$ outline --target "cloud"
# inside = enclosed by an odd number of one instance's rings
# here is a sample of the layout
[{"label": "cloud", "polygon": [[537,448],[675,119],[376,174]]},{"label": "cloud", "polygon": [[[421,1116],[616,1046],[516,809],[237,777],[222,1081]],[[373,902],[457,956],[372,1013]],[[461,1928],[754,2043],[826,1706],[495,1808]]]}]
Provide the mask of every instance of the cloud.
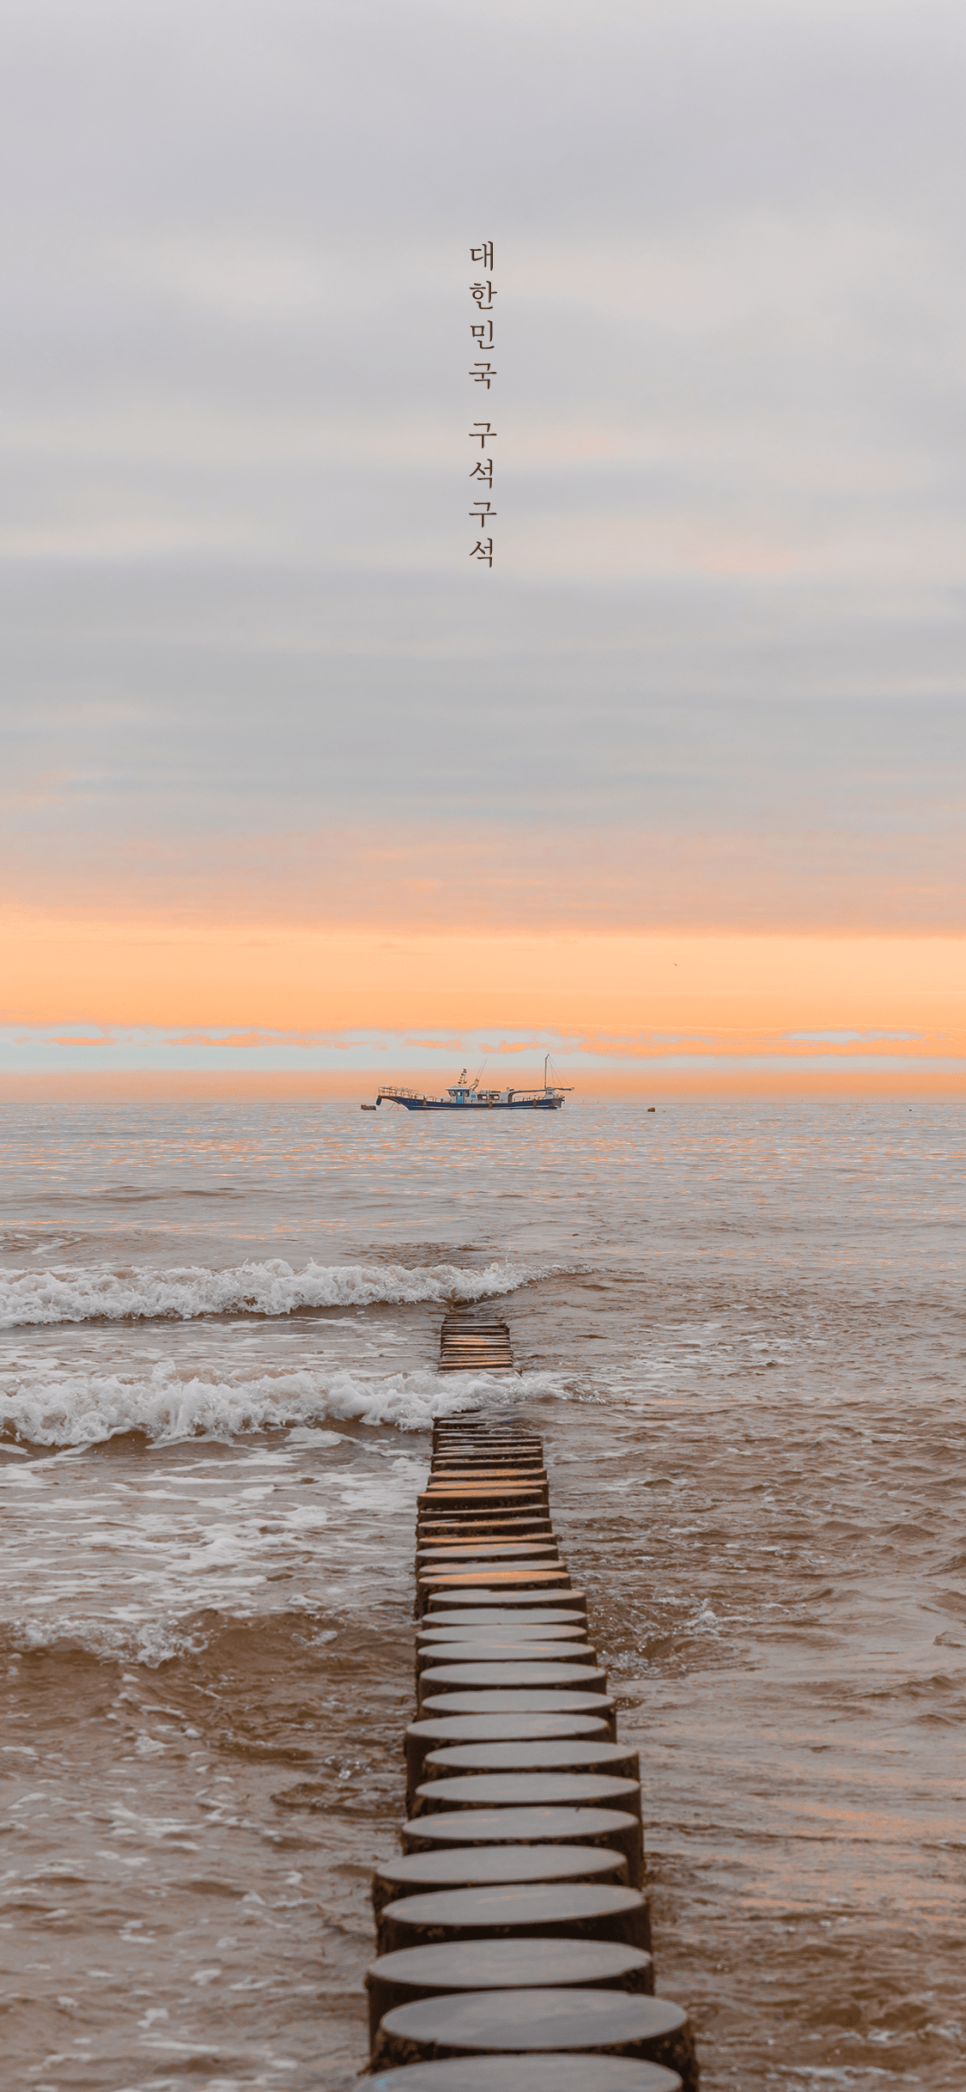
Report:
[{"label": "cloud", "polygon": [[59,1047],[100,1049],[111,1046],[114,1042],[110,1035],[105,1033],[89,1034],[76,1033],[78,1034],[53,1035],[48,1043]]},{"label": "cloud", "polygon": [[[790,737],[789,775],[771,782],[768,749],[724,716],[710,721],[700,756],[688,761],[679,722],[654,742],[650,773],[615,781],[610,825],[518,818],[485,824],[476,805],[464,821],[355,823],[173,836],[144,822],[139,836],[82,829],[55,813],[27,839],[9,823],[0,845],[0,885],[37,917],[113,920],[121,944],[126,922],[163,924],[165,937],[188,938],[199,925],[244,925],[255,940],[280,928],[439,933],[460,924],[475,934],[495,930],[639,932],[957,934],[966,926],[966,838],[961,807],[951,801],[949,783],[956,766],[954,718],[933,735],[924,723],[917,758],[903,765],[901,740],[880,717],[875,752],[866,762],[880,790],[856,806],[852,826],[840,775],[823,790],[808,740]],[[636,786],[649,818],[635,827],[627,804]],[[829,736],[843,762],[847,752],[842,732]],[[700,807],[703,825],[692,825],[690,807]]]},{"label": "cloud", "polygon": [[433,1051],[448,1051],[459,1052],[463,1050],[463,1042],[460,1036],[446,1039],[434,1038],[422,1038],[407,1035],[405,1042],[406,1046]]},{"label": "cloud", "polygon": [[[490,933],[956,935],[966,924],[963,750],[962,271],[962,10],[932,0],[681,0],[672,8],[494,0],[485,27],[441,0],[166,4],[13,0],[4,22],[0,99],[8,172],[0,229],[9,311],[0,430],[0,619],[5,657],[3,891],[41,918],[109,921],[121,1003],[127,938],[150,920],[178,952],[161,1021],[253,1042],[234,954],[202,1016],[187,989],[199,925],[244,925],[251,940],[383,927],[387,935]],[[469,567],[468,249],[481,211],[497,243],[496,568]],[[80,1023],[82,987],[68,965],[57,1025]],[[284,1020],[254,959],[258,1024]],[[405,1017],[421,1035],[438,1022],[432,1000]],[[114,994],[95,965],[90,1008]]]}]

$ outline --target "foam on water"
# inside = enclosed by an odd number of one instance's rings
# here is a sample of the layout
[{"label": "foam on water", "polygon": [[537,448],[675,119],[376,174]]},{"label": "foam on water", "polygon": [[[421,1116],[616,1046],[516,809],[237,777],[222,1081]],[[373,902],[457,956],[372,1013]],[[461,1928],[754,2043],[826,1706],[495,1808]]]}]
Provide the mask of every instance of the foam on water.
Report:
[{"label": "foam on water", "polygon": [[193,1631],[193,1623],[181,1626],[153,1620],[125,1623],[112,1620],[95,1621],[66,1613],[45,1619],[30,1615],[12,1621],[0,1638],[3,1653],[39,1654],[56,1651],[70,1655],[77,1652],[108,1662],[134,1662],[148,1669],[156,1669],[186,1655],[200,1655],[208,1645],[208,1636],[200,1627]]},{"label": "foam on water", "polygon": [[13,1436],[34,1446],[75,1446],[94,1443],[128,1432],[142,1433],[154,1443],[167,1444],[201,1435],[227,1440],[259,1429],[309,1425],[329,1419],[356,1420],[371,1426],[393,1426],[405,1430],[428,1430],[434,1419],[485,1402],[491,1407],[560,1391],[558,1379],[551,1374],[463,1373],[443,1378],[426,1368],[370,1376],[348,1368],[285,1371],[229,1380],[179,1372],[171,1360],[161,1360],[145,1374],[74,1372],[48,1364],[5,1376],[8,1385],[0,1389],[0,1436]]},{"label": "foam on water", "polygon": [[261,1623],[269,1635],[284,1620],[305,1649],[329,1644],[346,1618],[362,1616],[389,1582],[409,1586],[412,1505],[429,1469],[424,1445],[404,1448],[396,1437],[300,1427],[261,1443],[242,1438],[227,1444],[200,1437],[145,1454],[127,1443],[106,1457],[94,1447],[64,1448],[29,1465],[0,1459],[0,1579],[4,1592],[0,1656],[17,1654],[131,1662],[154,1669],[179,1659],[200,1657],[214,1638]]},{"label": "foam on water", "polygon": [[452,1297],[471,1302],[503,1295],[560,1270],[561,1266],[495,1262],[477,1271],[448,1264],[412,1269],[399,1264],[324,1266],[311,1260],[299,1271],[282,1259],[268,1259],[221,1270],[200,1266],[114,1270],[67,1265],[36,1272],[16,1270],[0,1277],[0,1328],[105,1320],[180,1319],[243,1312],[272,1317],[289,1315],[296,1310],[393,1304],[444,1303]]}]

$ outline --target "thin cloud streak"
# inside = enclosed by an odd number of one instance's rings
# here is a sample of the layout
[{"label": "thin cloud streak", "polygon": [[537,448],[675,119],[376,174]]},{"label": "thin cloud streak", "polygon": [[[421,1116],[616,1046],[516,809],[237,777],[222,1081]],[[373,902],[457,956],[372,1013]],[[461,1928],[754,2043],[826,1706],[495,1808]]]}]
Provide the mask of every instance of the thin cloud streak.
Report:
[{"label": "thin cloud streak", "polygon": [[534,936],[595,928],[607,933],[901,935],[958,935],[966,922],[966,840],[963,811],[938,790],[927,796],[893,779],[889,794],[859,809],[848,827],[845,810],[802,805],[760,812],[755,825],[725,825],[723,803],[711,832],[682,829],[674,820],[677,780],[654,778],[653,798],[666,801],[645,831],[615,820],[609,830],[588,825],[552,828],[539,823],[353,827],[335,824],[320,831],[174,837],[149,833],[124,841],[64,830],[53,805],[44,862],[18,843],[13,823],[0,859],[6,890],[19,895],[21,915],[42,925],[52,919],[113,922],[123,944],[125,923],[151,924],[169,938],[222,925],[290,933],[318,931],[467,932],[518,932],[523,923]]}]

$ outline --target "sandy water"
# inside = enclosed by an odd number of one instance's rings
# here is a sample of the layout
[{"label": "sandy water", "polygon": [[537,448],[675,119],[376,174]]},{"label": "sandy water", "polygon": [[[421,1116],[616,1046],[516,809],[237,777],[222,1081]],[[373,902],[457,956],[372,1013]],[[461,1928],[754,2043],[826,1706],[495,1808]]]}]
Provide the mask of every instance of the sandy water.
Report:
[{"label": "sandy water", "polygon": [[[466,1398],[522,1405],[545,1439],[557,1528],[592,1597],[595,1636],[621,1700],[621,1733],[642,1745],[659,1987],[693,2008],[707,2089],[966,2086],[966,1754],[966,1503],[964,1499],[964,1112],[956,1106],[571,1105],[553,1118],[424,1121],[330,1105],[4,1109],[0,1224],[3,1896],[6,2083],[39,2091],[349,2087],[365,2059],[362,1976],[373,1947],[367,1874],[393,1845],[401,1807],[400,1734],[412,1704],[412,1524],[433,1414]],[[521,1377],[437,1380],[434,1369],[442,1304],[451,1291],[503,1301]]]}]

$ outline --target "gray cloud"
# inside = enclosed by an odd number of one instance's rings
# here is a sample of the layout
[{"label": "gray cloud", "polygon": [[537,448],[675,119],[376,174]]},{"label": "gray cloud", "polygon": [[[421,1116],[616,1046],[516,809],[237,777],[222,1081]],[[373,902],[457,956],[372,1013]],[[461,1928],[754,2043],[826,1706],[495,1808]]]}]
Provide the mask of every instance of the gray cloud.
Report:
[{"label": "gray cloud", "polygon": [[[788,844],[778,906],[790,921],[874,911],[872,867],[885,920],[955,920],[961,907],[963,451],[963,15],[951,6],[731,0],[670,6],[500,4],[476,15],[442,4],[48,4],[4,9],[2,234],[11,293],[5,352],[0,585],[6,641],[8,862],[22,881],[103,878],[111,848],[150,834],[160,905],[178,838],[304,835],[341,823],[421,831],[424,864],[448,863],[452,822],[580,833],[574,887],[595,877],[595,832],[731,839],[750,880]],[[497,570],[470,569],[466,429],[480,403],[468,379],[468,244],[497,238],[498,378],[484,415],[497,424]],[[647,921],[654,880],[629,877],[623,902]],[[815,870],[814,835],[836,835],[832,875]],[[318,909],[335,904],[319,856]]]}]

